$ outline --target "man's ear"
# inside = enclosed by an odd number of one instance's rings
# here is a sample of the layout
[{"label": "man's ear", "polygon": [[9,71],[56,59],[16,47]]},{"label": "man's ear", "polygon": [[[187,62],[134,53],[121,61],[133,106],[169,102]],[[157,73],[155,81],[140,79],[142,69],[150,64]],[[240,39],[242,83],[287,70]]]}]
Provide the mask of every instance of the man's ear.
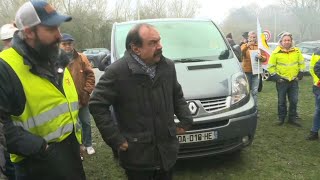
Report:
[{"label": "man's ear", "polygon": [[25,37],[28,39],[34,39],[35,37],[35,32],[30,28],[25,28],[24,31]]},{"label": "man's ear", "polygon": [[140,55],[140,48],[135,45],[132,44],[131,47],[132,50],[136,55]]}]

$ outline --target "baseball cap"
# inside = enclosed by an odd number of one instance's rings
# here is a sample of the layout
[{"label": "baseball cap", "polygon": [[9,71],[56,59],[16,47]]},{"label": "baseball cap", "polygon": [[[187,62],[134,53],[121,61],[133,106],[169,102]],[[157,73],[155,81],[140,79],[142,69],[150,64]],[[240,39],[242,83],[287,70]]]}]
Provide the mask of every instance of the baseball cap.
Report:
[{"label": "baseball cap", "polygon": [[74,41],[74,39],[70,34],[64,33],[62,35],[61,41]]},{"label": "baseball cap", "polygon": [[6,24],[2,26],[0,32],[1,40],[4,40],[13,38],[13,36],[15,31],[18,30],[13,24]]},{"label": "baseball cap", "polygon": [[29,1],[23,4],[18,10],[16,14],[15,20],[17,28],[20,30],[22,30],[26,28],[35,26],[41,24],[41,25],[50,26],[59,26],[61,23],[71,21],[72,17],[70,16],[58,14],[54,8],[51,5],[44,1],[37,1],[33,0],[35,1]]}]

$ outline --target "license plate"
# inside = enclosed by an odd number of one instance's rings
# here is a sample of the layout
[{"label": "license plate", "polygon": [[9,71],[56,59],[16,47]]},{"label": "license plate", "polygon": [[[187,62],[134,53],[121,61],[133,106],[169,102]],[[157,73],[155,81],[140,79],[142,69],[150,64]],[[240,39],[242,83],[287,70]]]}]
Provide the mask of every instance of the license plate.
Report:
[{"label": "license plate", "polygon": [[179,143],[189,143],[198,142],[214,140],[218,138],[218,136],[217,131],[211,131],[207,132],[197,133],[181,135],[177,135],[177,137],[179,141]]}]

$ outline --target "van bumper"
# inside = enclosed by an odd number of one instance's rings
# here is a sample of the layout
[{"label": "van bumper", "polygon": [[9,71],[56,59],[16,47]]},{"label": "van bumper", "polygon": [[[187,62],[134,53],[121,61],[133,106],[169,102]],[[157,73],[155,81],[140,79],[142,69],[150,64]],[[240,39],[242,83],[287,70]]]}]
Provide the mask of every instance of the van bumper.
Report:
[{"label": "van bumper", "polygon": [[249,102],[244,105],[238,108],[219,114],[198,118],[195,117],[194,120],[193,127],[185,134],[190,134],[208,132],[212,131],[216,135],[215,139],[207,141],[186,143],[180,143],[180,149],[178,154],[178,158],[182,159],[207,156],[228,153],[241,149],[251,144],[253,140],[256,129],[257,123],[257,111],[254,105],[253,99],[251,95]]}]

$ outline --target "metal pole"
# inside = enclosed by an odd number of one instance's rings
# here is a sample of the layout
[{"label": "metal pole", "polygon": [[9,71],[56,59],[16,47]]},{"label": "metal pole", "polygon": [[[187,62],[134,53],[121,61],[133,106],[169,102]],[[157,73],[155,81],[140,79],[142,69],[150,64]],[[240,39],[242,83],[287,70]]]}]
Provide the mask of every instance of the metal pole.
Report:
[{"label": "metal pole", "polygon": [[275,10],[274,19],[274,42],[277,42],[276,38],[277,36],[277,15]]},{"label": "metal pole", "polygon": [[140,0],[138,0],[137,3],[137,8],[138,20],[140,20]]}]

